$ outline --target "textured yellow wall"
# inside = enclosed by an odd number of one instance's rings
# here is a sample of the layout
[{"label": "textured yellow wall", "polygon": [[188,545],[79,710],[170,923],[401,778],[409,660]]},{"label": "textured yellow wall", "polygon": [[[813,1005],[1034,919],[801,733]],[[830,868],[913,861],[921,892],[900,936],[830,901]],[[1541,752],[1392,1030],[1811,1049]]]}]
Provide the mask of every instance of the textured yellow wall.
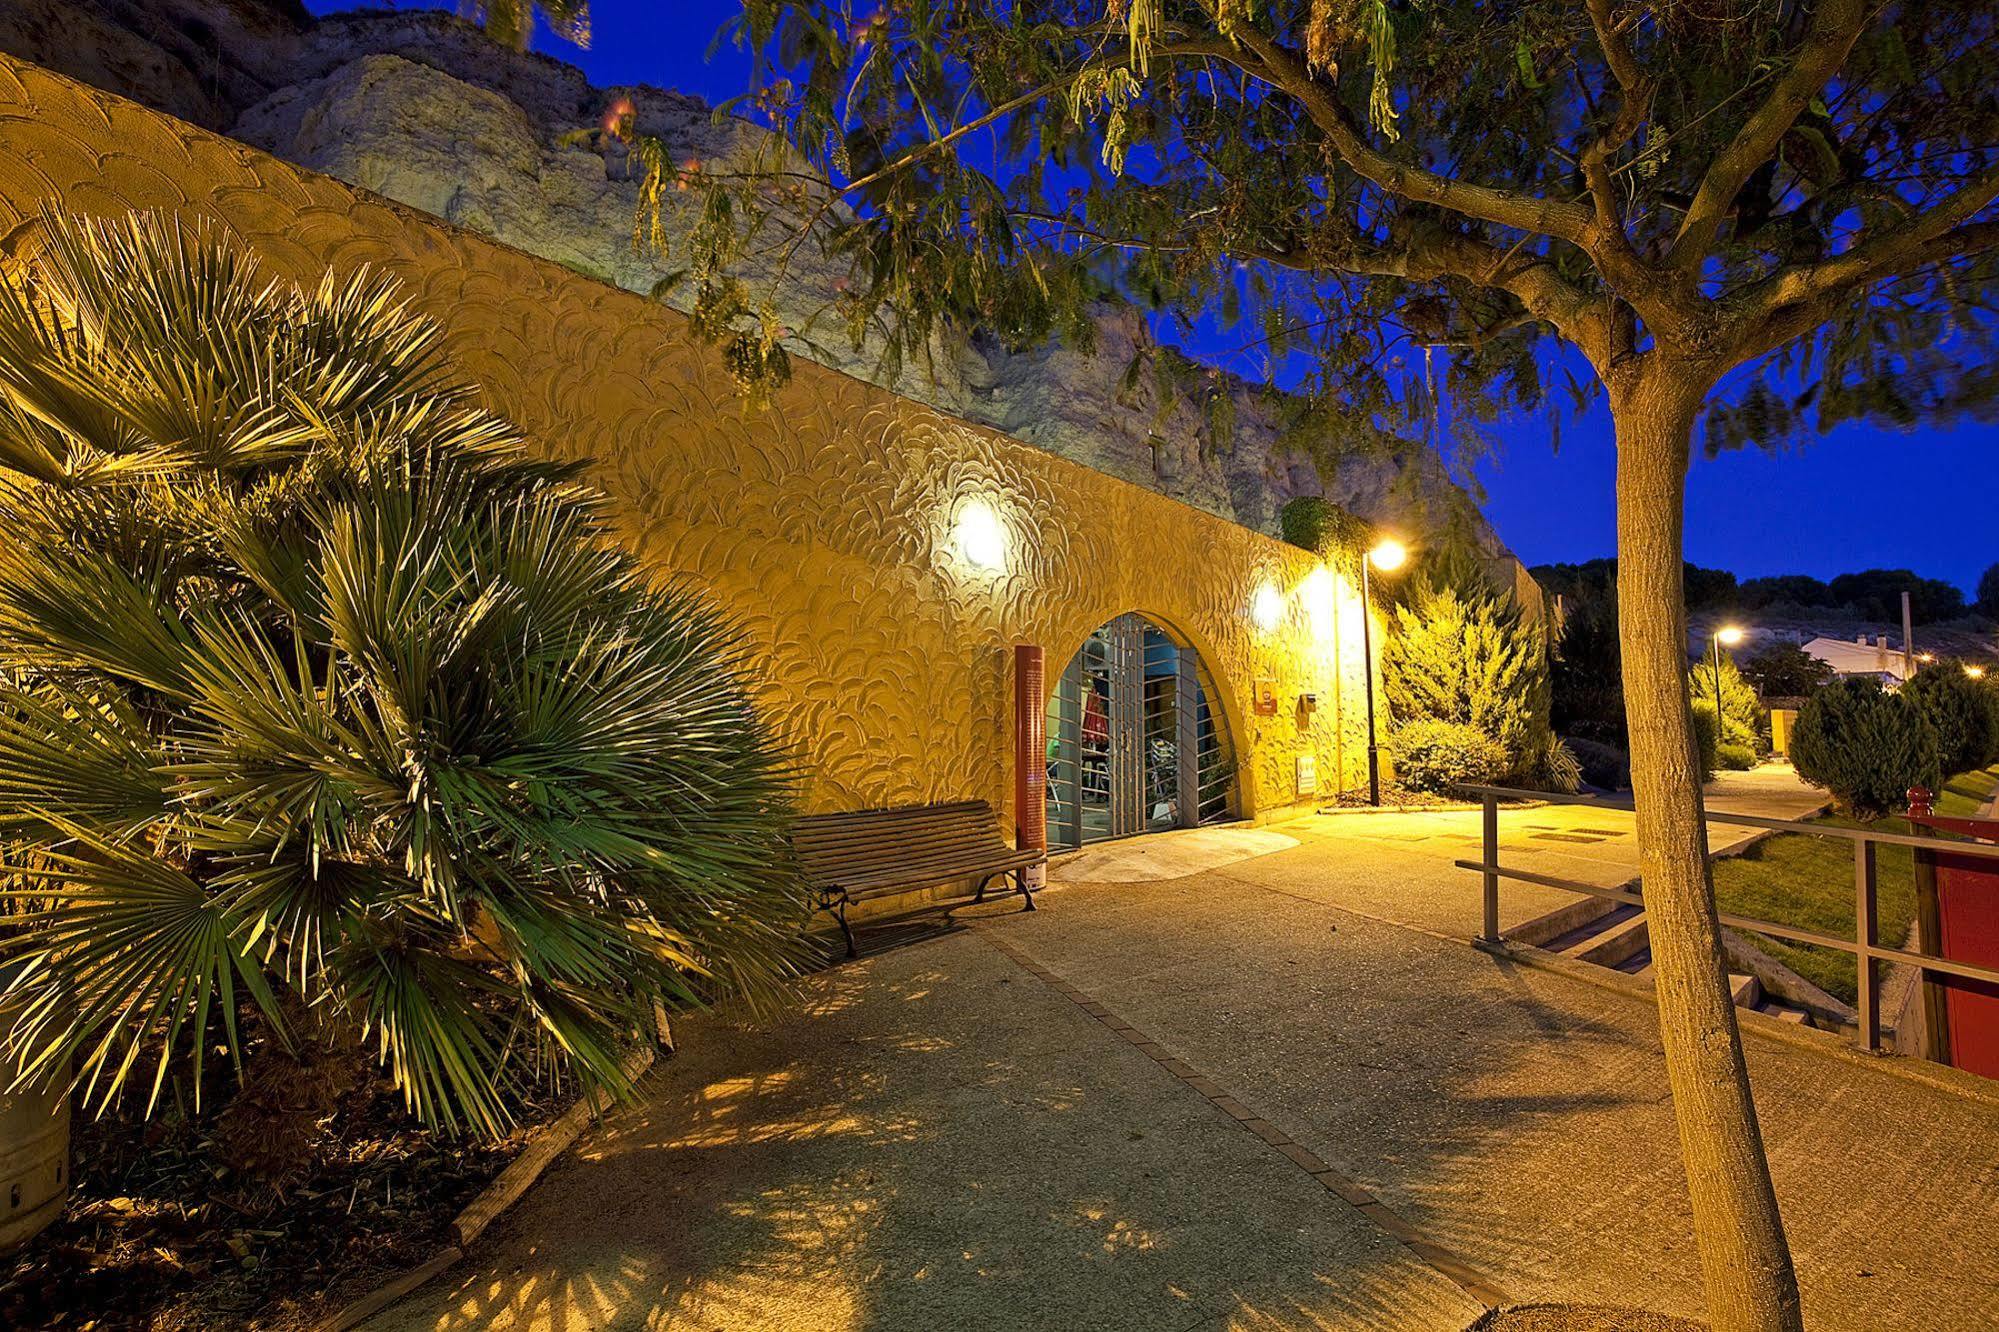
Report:
[{"label": "textured yellow wall", "polygon": [[[1316,753],[1321,793],[1365,779],[1357,594],[1297,549],[807,362],[768,410],[748,410],[736,396],[717,353],[693,341],[677,313],[35,66],[0,57],[0,255],[30,247],[37,213],[50,206],[99,215],[149,207],[220,220],[282,275],[303,279],[370,264],[403,280],[416,304],[443,324],[459,366],[486,386],[492,403],[554,455],[595,459],[594,481],[615,497],[627,538],[657,569],[691,575],[743,622],[774,714],[808,759],[810,808],[840,808],[978,796],[1004,808],[1010,799],[1010,645],[1033,641],[1047,648],[1049,682],[1094,627],[1129,609],[1148,614],[1198,649],[1210,667],[1240,763],[1238,810],[1266,815],[1295,802],[1295,759]],[[974,498],[998,510],[1009,538],[1004,570],[974,569],[957,550],[954,516]],[[1257,630],[1249,606],[1265,581],[1285,594],[1283,621],[1274,633]],[[1275,717],[1252,716],[1249,693],[1256,678],[1276,679],[1284,706]],[[1322,699],[1309,718],[1294,703],[1305,691]]]}]

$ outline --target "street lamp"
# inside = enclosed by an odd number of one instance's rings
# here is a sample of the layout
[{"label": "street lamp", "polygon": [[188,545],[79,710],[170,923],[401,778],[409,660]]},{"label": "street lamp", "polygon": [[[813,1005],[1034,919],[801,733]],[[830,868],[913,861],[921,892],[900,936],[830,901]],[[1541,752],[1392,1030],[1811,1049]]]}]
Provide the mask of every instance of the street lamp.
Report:
[{"label": "street lamp", "polygon": [[1408,551],[1401,543],[1392,539],[1384,539],[1368,552],[1362,561],[1364,687],[1367,703],[1369,787],[1371,805],[1380,806],[1380,784],[1373,683],[1373,669],[1371,639],[1371,613],[1370,566],[1385,573],[1396,571],[1406,562]]},{"label": "street lamp", "polygon": [[1722,696],[1721,650],[1724,646],[1732,648],[1740,644],[1745,632],[1738,626],[1730,624],[1720,627],[1713,637],[1713,671],[1715,688],[1716,732],[1718,740],[1725,733],[1722,724],[1723,709]]}]

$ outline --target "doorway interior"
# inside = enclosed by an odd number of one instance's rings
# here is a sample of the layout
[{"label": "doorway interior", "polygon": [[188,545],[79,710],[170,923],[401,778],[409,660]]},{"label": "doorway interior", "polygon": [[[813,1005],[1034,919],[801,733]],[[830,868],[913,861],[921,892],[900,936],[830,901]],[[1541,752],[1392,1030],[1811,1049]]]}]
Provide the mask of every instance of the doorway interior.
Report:
[{"label": "doorway interior", "polygon": [[1178,641],[1161,626],[1135,612],[1121,615],[1096,630],[1064,667],[1047,704],[1047,831],[1051,849],[1072,849],[1103,840],[1227,820],[1233,816],[1235,762],[1219,712],[1211,704],[1211,680],[1197,651]]}]

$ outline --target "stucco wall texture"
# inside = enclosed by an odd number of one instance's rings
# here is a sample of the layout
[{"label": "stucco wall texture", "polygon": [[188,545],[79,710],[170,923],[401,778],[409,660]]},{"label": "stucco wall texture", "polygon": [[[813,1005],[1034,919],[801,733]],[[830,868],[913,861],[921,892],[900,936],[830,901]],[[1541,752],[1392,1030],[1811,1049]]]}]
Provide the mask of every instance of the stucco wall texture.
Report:
[{"label": "stucco wall texture", "polygon": [[[151,208],[218,220],[280,275],[304,280],[369,265],[399,278],[414,304],[444,325],[455,361],[550,455],[593,460],[593,480],[614,498],[623,535],[661,575],[693,578],[743,624],[768,708],[804,758],[806,807],[818,811],[972,797],[1010,804],[1011,645],[1041,643],[1051,684],[1093,628],[1129,609],[1144,612],[1203,655],[1238,759],[1237,811],[1263,817],[1298,803],[1297,758],[1315,755],[1320,793],[1365,780],[1360,607],[1354,587],[1293,547],[813,364],[798,363],[793,381],[763,410],[741,401],[717,352],[697,342],[675,312],[49,71],[0,55],[0,257],[24,252],[46,207],[104,216]],[[956,522],[966,506],[981,501],[997,513],[1007,535],[1003,568],[980,568],[965,556]],[[1277,627],[1260,629],[1251,606],[1265,584],[1284,597]],[[1276,682],[1277,714],[1255,716],[1250,694],[1257,679]]]}]

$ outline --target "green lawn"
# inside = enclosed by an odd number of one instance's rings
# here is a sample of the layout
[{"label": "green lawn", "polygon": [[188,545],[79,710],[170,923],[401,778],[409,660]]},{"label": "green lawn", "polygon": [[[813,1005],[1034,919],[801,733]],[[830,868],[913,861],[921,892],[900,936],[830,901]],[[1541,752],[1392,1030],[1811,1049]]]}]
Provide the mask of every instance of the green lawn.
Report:
[{"label": "green lawn", "polygon": [[[1769,838],[1744,855],[1717,861],[1714,873],[1717,903],[1723,913],[1777,922],[1849,939],[1854,934],[1853,851],[1848,840],[1788,834]],[[1914,912],[1912,856],[1908,848],[1882,847],[1878,853],[1879,932],[1884,943],[1901,944]],[[1851,1004],[1857,998],[1857,971],[1849,954],[1756,936],[1758,946],[1816,984]],[[1963,817],[1974,814],[1999,787],[1999,765],[1953,777],[1937,801],[1938,814]],[[1905,820],[1888,817],[1871,826],[1880,831],[1908,832]],[[1828,815],[1815,823],[1859,828],[1859,822]]]}]

